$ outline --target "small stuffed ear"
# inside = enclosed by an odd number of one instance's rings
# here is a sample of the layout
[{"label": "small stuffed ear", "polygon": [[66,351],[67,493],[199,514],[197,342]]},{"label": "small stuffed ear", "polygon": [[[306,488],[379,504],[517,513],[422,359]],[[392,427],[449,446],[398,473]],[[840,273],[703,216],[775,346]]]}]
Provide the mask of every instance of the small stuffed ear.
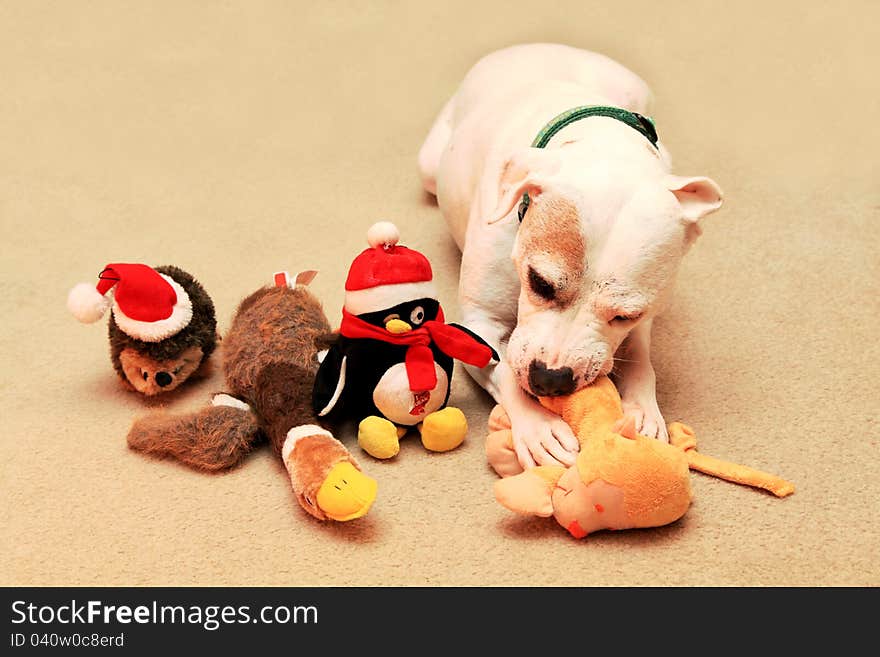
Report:
[{"label": "small stuffed ear", "polygon": [[494,489],[496,500],[504,507],[519,514],[546,517],[553,515],[552,494],[552,487],[551,483],[531,470],[528,470],[517,475],[503,478],[495,482]]},{"label": "small stuffed ear", "polygon": [[523,195],[528,193],[531,199],[543,192],[544,181],[559,170],[561,163],[558,154],[553,150],[534,148],[526,148],[514,154],[505,164],[499,184],[499,198],[498,203],[487,223],[491,224],[501,220],[509,214],[519,202]]},{"label": "small stuffed ear", "polygon": [[705,177],[683,177],[671,175],[667,177],[667,187],[676,197],[682,209],[682,217],[687,221],[696,222],[704,216],[720,208],[723,201],[723,193],[719,186],[712,179]]}]

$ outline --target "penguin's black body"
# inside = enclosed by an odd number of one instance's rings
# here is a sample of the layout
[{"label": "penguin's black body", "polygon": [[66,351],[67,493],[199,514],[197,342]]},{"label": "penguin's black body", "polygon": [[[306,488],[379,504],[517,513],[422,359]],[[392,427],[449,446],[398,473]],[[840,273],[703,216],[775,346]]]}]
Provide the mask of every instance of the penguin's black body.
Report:
[{"label": "penguin's black body", "polygon": [[454,361],[458,360],[470,366],[485,367],[495,353],[485,342],[466,329],[446,323],[434,286],[431,266],[424,254],[399,244],[399,230],[389,222],[377,222],[367,232],[368,247],[353,260],[346,279],[342,318],[338,332],[328,342],[313,385],[313,409],[319,420],[332,426],[348,421],[358,422],[358,443],[370,456],[383,459],[392,458],[399,453],[401,438],[414,427],[420,435],[422,444],[429,451],[442,452],[459,447],[467,433],[467,420],[460,409],[448,405]]},{"label": "penguin's black body", "polygon": [[[425,413],[410,414],[411,409],[426,400],[411,392],[404,368],[408,346],[370,338],[351,338],[337,333],[320,365],[315,381],[313,398],[314,410],[322,420],[334,425],[349,419],[359,420],[372,415],[384,417],[399,425],[410,426],[419,422]],[[389,309],[361,314],[358,318],[376,327],[384,328],[391,319],[397,319],[417,329],[427,321],[438,319],[439,303],[436,299],[423,298],[399,304]],[[455,361],[431,342],[430,347],[437,372],[437,385],[430,393],[428,408],[434,411],[447,405]],[[400,401],[389,407],[388,397],[396,397]]]}]

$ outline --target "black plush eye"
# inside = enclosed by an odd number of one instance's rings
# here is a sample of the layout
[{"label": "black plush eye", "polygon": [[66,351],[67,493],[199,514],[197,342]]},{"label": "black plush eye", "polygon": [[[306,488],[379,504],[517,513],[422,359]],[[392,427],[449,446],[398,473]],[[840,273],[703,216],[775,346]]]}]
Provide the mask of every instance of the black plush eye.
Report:
[{"label": "black plush eye", "polygon": [[416,325],[420,324],[424,321],[425,315],[425,311],[422,306],[418,306],[411,311],[410,317],[411,323]]},{"label": "black plush eye", "polygon": [[554,285],[541,276],[531,267],[529,267],[528,274],[528,283],[533,292],[545,300],[551,301],[555,298],[556,292]]},{"label": "black plush eye", "polygon": [[142,374],[142,376],[145,381],[148,379],[149,375],[147,371],[143,371]]}]

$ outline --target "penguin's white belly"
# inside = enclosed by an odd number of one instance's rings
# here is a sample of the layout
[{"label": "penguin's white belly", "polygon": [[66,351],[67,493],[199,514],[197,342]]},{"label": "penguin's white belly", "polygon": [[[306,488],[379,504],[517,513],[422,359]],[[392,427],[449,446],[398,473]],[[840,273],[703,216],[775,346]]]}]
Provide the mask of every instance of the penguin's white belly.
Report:
[{"label": "penguin's white belly", "polygon": [[373,401],[381,413],[389,420],[399,425],[411,426],[420,422],[429,414],[441,408],[446,398],[449,382],[445,371],[435,361],[434,366],[438,382],[432,391],[416,393],[410,390],[405,363],[397,363],[387,370],[378,383],[373,394]]}]

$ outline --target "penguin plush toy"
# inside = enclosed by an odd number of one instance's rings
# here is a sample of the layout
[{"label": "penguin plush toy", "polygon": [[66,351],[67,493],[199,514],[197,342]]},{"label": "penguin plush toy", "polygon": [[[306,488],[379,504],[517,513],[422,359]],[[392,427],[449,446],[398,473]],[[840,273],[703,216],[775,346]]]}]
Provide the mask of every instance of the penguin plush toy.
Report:
[{"label": "penguin plush toy", "polygon": [[378,222],[368,230],[367,239],[370,246],[357,256],[351,265],[345,285],[345,298],[340,327],[331,339],[316,376],[313,393],[314,410],[326,423],[335,424],[354,419],[358,424],[358,443],[368,454],[381,459],[391,458],[399,452],[399,441],[413,426],[420,432],[423,446],[432,451],[448,451],[460,445],[467,434],[467,422],[461,410],[447,405],[455,360],[483,368],[498,355],[480,338],[462,327],[446,323],[434,286],[431,265],[422,253],[398,244],[399,232],[391,222]]}]

